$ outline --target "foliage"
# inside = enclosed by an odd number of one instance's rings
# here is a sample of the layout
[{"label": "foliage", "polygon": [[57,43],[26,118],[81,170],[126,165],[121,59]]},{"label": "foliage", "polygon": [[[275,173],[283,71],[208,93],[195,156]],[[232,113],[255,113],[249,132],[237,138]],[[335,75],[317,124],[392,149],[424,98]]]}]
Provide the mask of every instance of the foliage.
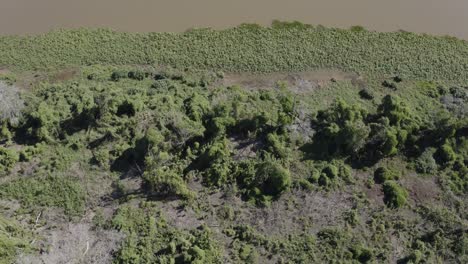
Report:
[{"label": "foliage", "polygon": [[13,150],[1,147],[0,148],[0,171],[5,172],[7,172],[12,169],[12,168],[15,164],[15,163],[19,161],[19,155]]},{"label": "foliage", "polygon": [[317,132],[314,138],[314,145],[313,147],[320,156],[324,158],[344,156],[359,152],[364,145],[370,131],[364,122],[367,113],[362,109],[356,106],[349,106],[344,100],[338,100],[333,107],[324,111],[319,111],[316,118],[313,123],[317,130]]},{"label": "foliage", "polygon": [[388,207],[394,208],[398,208],[403,206],[407,203],[408,193],[408,192],[395,181],[391,180],[388,180],[384,182],[383,187],[383,191],[385,196],[384,199]]},{"label": "foliage", "polygon": [[291,179],[290,172],[278,163],[279,162],[268,155],[263,161],[244,161],[238,164],[237,165],[234,172],[237,181],[241,188],[245,190],[246,197],[255,201],[260,204],[268,205],[271,200],[277,198],[290,187],[292,181]]},{"label": "foliage", "polygon": [[420,173],[434,173],[436,172],[438,168],[438,163],[437,165],[435,158],[434,160],[434,155],[436,151],[434,148],[427,148],[421,155],[421,156],[416,159],[415,164],[416,171]]},{"label": "foliage", "polygon": [[375,182],[379,183],[383,183],[387,181],[388,180],[398,180],[400,176],[398,172],[392,169],[390,169],[386,167],[380,167],[376,169],[374,173],[374,178]]},{"label": "foliage", "polygon": [[226,138],[209,146],[201,156],[199,162],[199,168],[205,169],[204,174],[204,179],[208,185],[213,186],[220,186],[227,183],[230,179],[231,154]]},{"label": "foliage", "polygon": [[194,229],[189,232],[183,232],[169,226],[162,215],[149,203],[143,203],[138,207],[134,207],[127,205],[122,206],[116,213],[112,221],[112,227],[123,232],[127,235],[121,248],[117,253],[113,263],[175,263],[176,260],[182,263],[221,263],[221,254],[220,250],[213,240],[210,229],[204,226],[199,229]]},{"label": "foliage", "polygon": [[255,184],[260,190],[262,194],[269,196],[277,197],[288,188],[291,183],[290,175],[288,171],[276,163],[272,161],[266,161],[259,164],[257,170],[254,182]]},{"label": "foliage", "polygon": [[59,176],[46,176],[23,178],[16,180],[0,186],[0,196],[7,198],[18,199],[26,206],[58,207],[64,209],[65,213],[72,215],[80,214],[83,213],[85,204],[85,193],[81,185],[75,180],[74,180],[61,175]]},{"label": "foliage", "polygon": [[348,71],[374,74],[393,75],[397,72],[401,76],[423,79],[467,80],[466,62],[468,46],[465,41],[403,32],[382,33],[359,30],[330,29],[294,23],[275,22],[271,28],[239,26],[235,28],[218,31],[208,29],[188,31],[180,34],[164,33],[130,34],[101,29],[60,30],[37,36],[4,36],[0,38],[0,64],[15,66],[24,69],[59,67],[74,65],[92,65],[97,64],[118,65],[165,64],[180,68],[194,67],[201,68],[213,68],[229,71],[269,72],[276,71],[301,71],[313,68],[340,68]]},{"label": "foliage", "polygon": [[[30,73],[16,70],[42,68],[45,78],[13,97],[25,102],[20,113],[15,112],[16,121],[4,116],[0,122],[0,169],[17,165],[0,184],[0,211],[34,223],[35,216],[26,215],[46,207],[62,208],[68,216],[81,216],[97,207],[115,210],[113,218],[97,209],[94,223],[99,231],[124,233],[125,239],[113,255],[115,263],[259,263],[271,261],[281,263],[380,263],[412,261],[465,263],[466,235],[463,231],[464,207],[468,185],[467,93],[464,85],[467,79],[467,43],[456,40],[401,32],[387,33],[370,32],[359,27],[344,30],[275,21],[270,29],[251,24],[221,31],[203,29],[174,34],[160,33],[135,34],[86,29],[58,31],[34,37],[0,37],[0,64],[16,64],[14,78],[8,79],[8,90],[22,84]],[[12,221],[4,226],[0,216],[0,238],[8,263],[18,253],[27,251],[30,240]],[[320,83],[320,89],[287,86],[297,77],[291,71],[304,71],[318,68],[340,69],[347,76]],[[259,89],[250,82],[242,82],[234,72],[283,72],[270,75],[286,75],[289,83],[279,82],[270,89]],[[410,190],[416,198],[406,210],[389,210],[372,200],[373,190],[368,176],[373,173],[383,190],[387,207],[399,208],[408,203]],[[433,197],[404,178],[406,189],[397,182],[403,171],[434,188],[441,203],[432,203]],[[57,80],[55,70],[49,71],[43,67],[59,68],[68,65],[82,65],[71,80]],[[13,200],[19,201],[21,210],[5,207]],[[422,208],[424,204],[444,207],[440,211]],[[429,176],[416,175],[413,170]]]},{"label": "foliage", "polygon": [[150,170],[145,171],[143,178],[146,184],[151,191],[156,193],[157,195],[166,196],[172,195],[179,196],[183,198],[188,198],[193,197],[194,194],[190,191],[186,185],[185,181],[175,172],[169,169],[159,168],[158,169]]},{"label": "foliage", "polygon": [[24,252],[28,252],[31,248],[29,240],[32,236],[28,231],[21,227],[19,223],[11,219],[9,219],[3,216],[0,216],[0,263],[3,264],[13,263],[19,251]]}]

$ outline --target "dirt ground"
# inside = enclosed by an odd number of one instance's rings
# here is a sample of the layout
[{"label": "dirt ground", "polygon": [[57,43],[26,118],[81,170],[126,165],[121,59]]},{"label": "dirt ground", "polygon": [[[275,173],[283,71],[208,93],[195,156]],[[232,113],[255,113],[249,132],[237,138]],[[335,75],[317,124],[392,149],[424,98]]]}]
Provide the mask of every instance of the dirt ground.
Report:
[{"label": "dirt ground", "polygon": [[358,81],[362,78],[358,74],[352,73],[347,73],[339,70],[329,69],[324,69],[320,70],[294,73],[277,73],[261,74],[239,73],[229,73],[225,74],[222,84],[225,86],[229,86],[238,85],[246,89],[269,89],[278,87],[281,82],[285,83],[293,92],[298,94],[305,93],[321,88],[332,82],[348,80],[353,81]]}]

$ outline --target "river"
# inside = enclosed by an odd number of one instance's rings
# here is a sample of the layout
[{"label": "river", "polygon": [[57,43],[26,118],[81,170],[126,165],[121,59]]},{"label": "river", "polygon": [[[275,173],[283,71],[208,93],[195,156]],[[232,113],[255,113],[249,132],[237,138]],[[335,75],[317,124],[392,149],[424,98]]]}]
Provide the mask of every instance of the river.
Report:
[{"label": "river", "polygon": [[451,35],[468,40],[468,0],[0,0],[0,34],[33,34],[45,32],[58,28],[97,27],[105,27],[123,31],[141,32],[158,31],[169,31],[178,32],[195,27],[209,27],[220,29],[234,26],[245,22],[269,25],[273,19],[286,20],[296,20],[306,23],[331,27],[347,28],[353,25],[361,25],[371,30],[386,31],[402,30],[439,35]]}]

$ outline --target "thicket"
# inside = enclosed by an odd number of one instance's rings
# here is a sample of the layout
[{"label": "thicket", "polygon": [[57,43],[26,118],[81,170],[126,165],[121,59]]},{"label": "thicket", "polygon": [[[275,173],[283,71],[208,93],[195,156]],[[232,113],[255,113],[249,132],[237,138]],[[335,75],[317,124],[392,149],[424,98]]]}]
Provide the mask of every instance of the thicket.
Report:
[{"label": "thicket", "polygon": [[127,235],[115,257],[114,263],[130,263],[134,264],[143,263],[222,263],[222,253],[220,248],[213,238],[211,230],[204,225],[186,232],[176,229],[168,225],[165,220],[163,215],[150,203],[143,203],[136,207],[128,205],[123,205],[116,213],[111,221],[111,227],[117,229]]},{"label": "thicket", "polygon": [[401,102],[399,98],[391,95],[388,95],[384,97],[375,114],[368,113],[358,105],[351,106],[342,100],[338,100],[332,107],[326,110],[320,110],[312,121],[312,125],[317,131],[310,146],[304,148],[310,150],[309,154],[311,158],[320,159],[332,159],[338,157],[350,157],[355,165],[362,166],[368,166],[383,158],[395,155],[405,146],[408,135],[418,128],[419,121],[416,117],[412,117],[407,107]]},{"label": "thicket", "polygon": [[[181,206],[195,205],[195,210],[206,210],[206,192],[217,191],[239,196],[253,204],[242,204],[249,210],[261,210],[254,205],[269,206],[275,199],[288,206],[299,206],[294,195],[282,196],[286,193],[326,191],[331,196],[338,189],[350,192],[362,185],[361,168],[366,169],[382,187],[387,207],[399,208],[408,203],[409,196],[400,178],[401,166],[406,166],[408,170],[435,175],[442,185],[451,189],[450,194],[462,199],[468,187],[467,174],[468,147],[466,117],[459,108],[448,107],[443,98],[448,95],[461,99],[459,106],[464,104],[463,87],[447,88],[430,83],[410,83],[400,80],[396,91],[369,86],[373,93],[373,100],[362,98],[351,82],[338,82],[301,96],[295,96],[279,83],[278,89],[260,90],[217,86],[223,74],[189,69],[154,68],[146,67],[91,66],[82,68],[81,76],[69,81],[56,83],[40,83],[25,99],[27,105],[17,125],[6,125],[11,142],[0,149],[0,164],[7,169],[17,162],[20,175],[26,167],[25,177],[7,180],[0,185],[0,196],[4,199],[16,199],[26,208],[53,206],[63,208],[68,215],[80,215],[88,203],[98,203],[90,192],[88,181],[102,177],[115,183],[112,197],[124,202],[136,197],[140,200],[180,199]],[[229,253],[221,252],[220,238],[207,227],[184,231],[170,226],[152,203],[143,203],[137,207],[126,205],[120,206],[111,221],[98,226],[119,230],[127,235],[116,256],[115,263],[219,263],[227,255],[240,262],[262,260],[269,252],[279,259],[296,263],[345,261],[354,262],[388,261],[391,241],[387,239],[391,232],[399,232],[405,238],[407,222],[373,218],[364,224],[357,216],[369,201],[353,192],[357,204],[344,213],[347,229],[320,230],[317,235],[295,234],[279,237],[267,237],[257,233],[253,228],[230,225],[238,212],[228,207],[221,210],[208,206],[210,215],[218,213],[226,223],[225,235],[234,239]],[[426,250],[414,246],[414,252],[408,252],[409,259],[434,256],[436,249]],[[127,192],[124,179],[143,183]],[[381,218],[396,217],[404,211],[390,210],[391,214]],[[383,166],[394,157],[403,164]],[[346,90],[341,99],[335,100],[338,89]],[[189,187],[199,183],[204,187],[196,192]],[[281,25],[290,30],[298,30],[296,25]],[[293,219],[307,226],[309,219]],[[458,250],[454,246],[446,252]],[[413,248],[407,242],[405,249]]]}]

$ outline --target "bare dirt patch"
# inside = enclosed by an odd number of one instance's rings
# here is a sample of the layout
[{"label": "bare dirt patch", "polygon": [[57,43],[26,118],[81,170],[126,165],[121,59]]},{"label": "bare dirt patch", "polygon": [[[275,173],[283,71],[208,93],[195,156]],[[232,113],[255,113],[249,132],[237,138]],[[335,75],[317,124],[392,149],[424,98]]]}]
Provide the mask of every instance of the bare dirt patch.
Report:
[{"label": "bare dirt patch", "polygon": [[247,222],[249,222],[259,230],[266,234],[273,235],[281,235],[292,234],[307,229],[311,232],[317,232],[323,228],[329,226],[336,226],[343,222],[343,213],[352,208],[354,202],[350,193],[340,191],[329,193],[319,191],[317,192],[299,191],[300,193],[286,195],[276,202],[267,208],[257,208],[253,209],[247,215]]},{"label": "bare dirt patch", "polygon": [[59,82],[71,80],[79,74],[79,70],[74,68],[70,68],[72,69],[66,69],[59,72],[52,76],[51,81],[55,82]]},{"label": "bare dirt patch", "polygon": [[440,188],[437,184],[434,177],[425,177],[419,176],[415,173],[411,173],[402,177],[401,182],[403,186],[407,189],[411,199],[417,204],[432,204],[438,201],[439,196],[441,192]]},{"label": "bare dirt patch", "polygon": [[236,160],[242,160],[256,157],[256,154],[258,150],[262,148],[262,144],[263,143],[258,140],[250,139],[245,139],[238,137],[231,137],[229,139],[233,146],[234,152],[234,156],[232,157]]},{"label": "bare dirt patch", "polygon": [[86,223],[71,223],[55,229],[45,231],[41,234],[46,237],[46,241],[41,246],[41,255],[21,255],[16,263],[58,263],[111,263],[114,251],[118,249],[120,242],[124,236],[120,233],[116,231],[98,230],[92,230],[90,224]]},{"label": "bare dirt patch", "polygon": [[306,93],[323,87],[332,82],[348,80],[355,82],[359,82],[360,76],[354,73],[347,73],[342,71],[331,69],[326,69],[322,70],[293,73],[278,73],[262,74],[240,73],[226,73],[222,83],[225,86],[229,86],[238,85],[246,89],[270,89],[278,87],[278,83],[282,82],[286,84],[289,89],[295,93]]}]

